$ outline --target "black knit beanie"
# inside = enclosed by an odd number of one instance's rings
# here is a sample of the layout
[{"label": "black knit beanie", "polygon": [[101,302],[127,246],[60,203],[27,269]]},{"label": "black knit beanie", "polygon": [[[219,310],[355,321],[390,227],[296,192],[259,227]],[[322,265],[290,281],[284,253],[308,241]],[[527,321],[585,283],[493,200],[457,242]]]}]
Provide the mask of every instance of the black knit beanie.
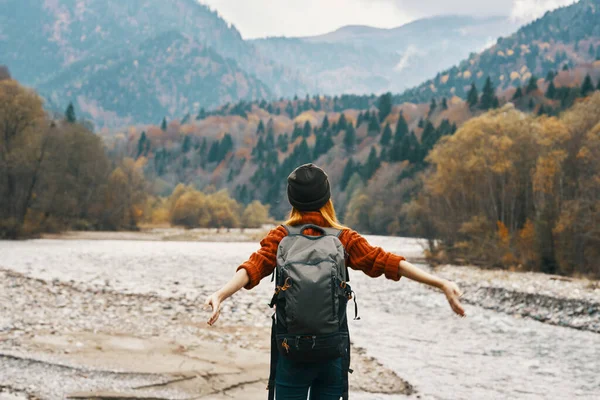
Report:
[{"label": "black knit beanie", "polygon": [[327,174],[320,168],[312,164],[305,164],[294,170],[288,177],[288,186],[287,191],[290,204],[299,211],[317,211],[323,207],[329,200],[331,195],[330,190],[330,186]]}]

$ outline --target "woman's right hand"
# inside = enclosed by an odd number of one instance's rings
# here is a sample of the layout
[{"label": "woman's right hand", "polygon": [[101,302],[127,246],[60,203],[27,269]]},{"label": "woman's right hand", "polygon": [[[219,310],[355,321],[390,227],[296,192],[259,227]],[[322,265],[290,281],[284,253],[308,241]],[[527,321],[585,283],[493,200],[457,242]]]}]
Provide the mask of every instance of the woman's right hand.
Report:
[{"label": "woman's right hand", "polygon": [[221,308],[221,304],[223,300],[219,293],[220,292],[215,292],[207,298],[204,304],[205,309],[211,309],[212,313],[208,321],[207,320],[208,325],[212,326],[218,319],[220,314]]}]

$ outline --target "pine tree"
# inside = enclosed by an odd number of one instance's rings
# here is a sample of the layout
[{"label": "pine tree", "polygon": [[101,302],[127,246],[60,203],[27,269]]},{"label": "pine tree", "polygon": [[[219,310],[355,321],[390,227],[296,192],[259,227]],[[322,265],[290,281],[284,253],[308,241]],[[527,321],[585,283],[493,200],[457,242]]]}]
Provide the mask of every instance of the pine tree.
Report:
[{"label": "pine tree", "polygon": [[443,110],[447,110],[448,108],[447,100],[445,96],[442,100],[442,108]]},{"label": "pine tree", "polygon": [[258,125],[256,133],[259,134],[264,134],[265,132],[265,128],[264,124],[262,120],[260,120]]},{"label": "pine tree", "polygon": [[599,79],[596,89],[596,90],[600,90],[600,79]]},{"label": "pine tree", "polygon": [[568,63],[565,63],[562,69],[563,71],[567,71],[569,70],[569,66]]},{"label": "pine tree", "polygon": [[409,133],[408,125],[406,120],[403,115],[403,113],[400,113],[400,114],[396,127],[394,138],[394,142],[396,143],[400,143],[405,136]]},{"label": "pine tree", "polygon": [[526,94],[529,94],[537,90],[538,90],[537,78],[534,74],[530,79],[526,88]]},{"label": "pine tree", "polygon": [[70,102],[66,110],[65,114],[65,118],[68,123],[75,123],[77,119],[76,120],[76,116],[73,104]]},{"label": "pine tree", "polygon": [[330,125],[327,114],[325,116],[321,126],[321,130],[324,132],[328,130],[330,126]]},{"label": "pine tree", "polygon": [[337,123],[337,126],[336,131],[340,132],[339,131],[347,129],[348,124],[346,119],[344,113],[342,113]]},{"label": "pine tree", "polygon": [[475,83],[472,83],[471,87],[467,95],[467,103],[470,109],[473,109],[477,104],[479,100],[479,97],[477,89],[475,85]]},{"label": "pine tree", "polygon": [[377,118],[376,117],[372,117],[369,121],[368,130],[368,135],[371,136],[376,136],[380,133],[381,129],[381,127]]},{"label": "pine tree", "polygon": [[533,99],[530,99],[528,106],[529,110],[533,110],[535,108],[535,104]]},{"label": "pine tree", "polygon": [[425,120],[421,117],[418,122],[418,128],[424,128],[425,124]]},{"label": "pine tree", "polygon": [[545,77],[545,82],[549,82],[553,81],[555,77],[555,73],[551,70],[547,73],[546,79]]},{"label": "pine tree", "polygon": [[380,97],[378,102],[379,120],[381,122],[383,122],[391,112],[392,110],[392,95],[389,91],[381,96]]},{"label": "pine tree", "polygon": [[212,144],[209,151],[208,156],[208,162],[214,162],[218,161],[219,155],[219,141],[215,140]]},{"label": "pine tree", "polygon": [[136,159],[139,158],[146,148],[146,144],[147,138],[146,133],[147,132],[143,131],[138,142],[138,150],[137,154]]},{"label": "pine tree", "polygon": [[594,91],[594,88],[593,83],[589,74],[587,74],[581,87],[581,94],[584,98],[585,97],[590,93]]},{"label": "pine tree", "polygon": [[494,106],[495,90],[490,78],[488,75],[484,86],[479,104],[479,108],[483,110],[488,110]]},{"label": "pine tree", "polygon": [[520,87],[518,87],[514,94],[512,98],[512,100],[518,100],[522,98],[523,96],[522,88]]},{"label": "pine tree", "polygon": [[196,120],[202,120],[206,118],[206,112],[204,108],[201,108],[197,116],[196,115]]},{"label": "pine tree", "polygon": [[556,88],[553,81],[550,81],[550,83],[546,92],[545,96],[550,99],[555,99],[556,95]]},{"label": "pine tree", "polygon": [[190,135],[186,135],[184,138],[182,145],[182,151],[183,153],[187,153],[190,151],[191,147],[191,139]]},{"label": "pine tree", "polygon": [[492,103],[492,108],[495,109],[499,108],[499,100],[497,96],[494,96]]},{"label": "pine tree", "polygon": [[538,110],[538,111],[537,115],[540,116],[546,113],[545,109],[543,104],[541,104]]},{"label": "pine tree", "polygon": [[360,112],[357,118],[357,123],[356,128],[359,128],[361,124],[362,124],[364,120],[364,116],[362,112]]},{"label": "pine tree", "polygon": [[310,137],[311,133],[312,133],[312,129],[311,125],[309,121],[306,121],[303,128],[303,137],[307,138]]},{"label": "pine tree", "polygon": [[296,138],[304,136],[303,135],[303,129],[300,128],[297,122],[294,123],[294,128],[292,134],[292,140],[293,142]]},{"label": "pine tree", "polygon": [[283,134],[279,136],[278,137],[277,142],[277,146],[280,151],[283,152],[287,152],[289,145],[288,140],[288,136],[287,134]]},{"label": "pine tree", "polygon": [[600,44],[597,48],[596,53],[596,59],[597,61],[600,60]]},{"label": "pine tree", "polygon": [[380,144],[383,146],[387,146],[391,142],[392,136],[392,131],[389,125],[389,123],[386,123],[383,133],[380,139]]},{"label": "pine tree", "polygon": [[439,138],[436,129],[430,121],[427,121],[425,125],[424,130],[422,136],[422,141],[423,149],[426,153],[432,149]]},{"label": "pine tree", "polygon": [[430,116],[434,113],[436,108],[437,108],[437,103],[435,99],[436,98],[432,98],[432,101],[431,99],[428,115]]},{"label": "pine tree", "polygon": [[366,163],[363,167],[363,177],[364,181],[368,181],[374,174],[380,166],[380,161],[378,157],[377,158],[377,153],[375,148],[373,145],[370,152]]},{"label": "pine tree", "polygon": [[347,151],[349,152],[353,150],[356,144],[356,134],[355,130],[351,124],[350,124],[346,130],[345,136],[344,139],[344,145]]},{"label": "pine tree", "polygon": [[355,171],[355,166],[354,162],[352,158],[350,158],[346,164],[340,182],[340,186],[342,191],[345,191],[347,185]]},{"label": "pine tree", "polygon": [[167,129],[167,124],[166,117],[164,117],[161,124],[161,129],[162,131],[166,131]]}]

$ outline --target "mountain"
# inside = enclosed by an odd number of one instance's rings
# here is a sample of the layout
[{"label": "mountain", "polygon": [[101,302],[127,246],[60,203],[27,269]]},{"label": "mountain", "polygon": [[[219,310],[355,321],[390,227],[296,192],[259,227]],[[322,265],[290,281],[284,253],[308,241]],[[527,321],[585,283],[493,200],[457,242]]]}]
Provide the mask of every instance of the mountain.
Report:
[{"label": "mountain", "polygon": [[[215,105],[238,101],[270,97],[271,93],[268,87],[253,76],[240,69],[235,61],[222,57],[210,47],[203,45],[176,31],[171,31],[148,40],[130,51],[123,51],[90,58],[73,64],[56,77],[38,87],[44,93],[52,104],[59,104],[63,98],[75,99],[82,112],[101,125],[115,124],[119,125],[132,124],[141,121],[160,121],[164,115],[182,115],[196,112],[200,105],[210,104]],[[109,110],[121,110],[117,115]]]},{"label": "mountain", "polygon": [[[228,101],[235,101],[247,98],[248,93],[263,96],[269,94],[280,96],[307,92],[298,73],[263,57],[251,43],[244,41],[235,27],[229,25],[213,11],[194,0],[52,0],[0,0],[0,52],[2,59],[16,78],[25,84],[38,88],[64,109],[74,94],[100,93],[108,86],[132,87],[143,99],[130,109],[119,108],[122,103],[103,94],[103,98],[84,98],[84,102],[97,102],[107,112],[122,117],[130,116],[139,121],[151,122],[146,116],[157,111],[157,107],[145,103],[161,103],[160,97],[177,97],[178,91],[168,85],[153,84],[146,87],[133,87],[145,83],[143,79],[131,80],[129,75],[119,75],[124,69],[116,67],[135,54],[140,54],[153,64],[153,77],[160,77],[165,82],[176,81],[186,67],[197,64],[185,52],[175,51],[170,56],[157,54],[154,60],[148,51],[149,43],[158,39],[157,51],[168,50],[164,45],[164,35],[170,32],[177,32],[184,36],[189,49],[210,48],[210,63],[213,68],[225,68],[221,71],[199,71],[194,73],[207,79],[223,76],[246,76],[234,84],[227,78],[225,88],[186,99],[206,107],[213,107]],[[168,106],[164,106],[155,117],[182,115],[186,109],[171,107],[171,101]],[[210,87],[214,83],[206,82],[199,87]],[[167,65],[158,64],[159,59],[168,61]],[[172,75],[178,70],[179,75]]]},{"label": "mountain", "polygon": [[488,75],[492,80],[493,84],[501,90],[523,85],[533,77],[542,78],[553,72],[577,66],[588,65],[593,68],[595,63],[600,61],[600,0],[581,0],[577,3],[548,12],[544,16],[521,28],[513,35],[498,39],[496,43],[481,53],[473,53],[457,65],[438,74],[431,79],[395,98],[398,103],[406,101],[417,102],[428,101],[432,98],[456,95],[464,98],[472,82],[481,90]]},{"label": "mountain", "polygon": [[399,92],[418,84],[439,71],[449,67],[468,56],[470,52],[485,48],[499,37],[515,31],[519,27],[506,17],[496,17],[478,18],[466,16],[439,16],[418,20],[394,29],[383,29],[364,26],[346,26],[325,35],[300,38],[272,38],[253,40],[254,44],[269,58],[290,67],[296,67],[315,79],[315,83],[322,94]]}]

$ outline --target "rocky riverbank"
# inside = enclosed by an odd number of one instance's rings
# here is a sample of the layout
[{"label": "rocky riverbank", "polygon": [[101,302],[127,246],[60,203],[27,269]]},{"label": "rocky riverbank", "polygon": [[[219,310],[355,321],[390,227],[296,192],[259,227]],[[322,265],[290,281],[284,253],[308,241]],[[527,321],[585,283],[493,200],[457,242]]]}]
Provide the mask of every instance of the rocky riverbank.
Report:
[{"label": "rocky riverbank", "polygon": [[457,282],[465,293],[463,300],[468,303],[519,317],[531,318],[541,322],[600,333],[600,281],[573,278],[537,273],[525,273],[496,270],[486,270],[474,267],[444,265],[437,268],[435,272],[446,278]]},{"label": "rocky riverbank", "polygon": [[[223,399],[230,398],[263,399],[268,371],[268,327],[261,324],[251,327],[237,323],[225,313],[217,326],[211,329],[206,326],[206,312],[201,309],[201,302],[186,296],[162,297],[157,295],[125,294],[106,288],[100,290],[72,283],[31,278],[9,270],[0,270],[0,399],[115,399],[119,398],[186,399],[193,395],[203,399]],[[354,349],[354,363],[357,379],[352,379],[352,389],[366,399],[367,393],[408,394],[413,392],[412,386],[359,349]],[[244,304],[241,296],[240,301],[228,306],[238,308],[235,319],[252,320],[252,303]],[[244,318],[242,309],[248,310]]]}]

